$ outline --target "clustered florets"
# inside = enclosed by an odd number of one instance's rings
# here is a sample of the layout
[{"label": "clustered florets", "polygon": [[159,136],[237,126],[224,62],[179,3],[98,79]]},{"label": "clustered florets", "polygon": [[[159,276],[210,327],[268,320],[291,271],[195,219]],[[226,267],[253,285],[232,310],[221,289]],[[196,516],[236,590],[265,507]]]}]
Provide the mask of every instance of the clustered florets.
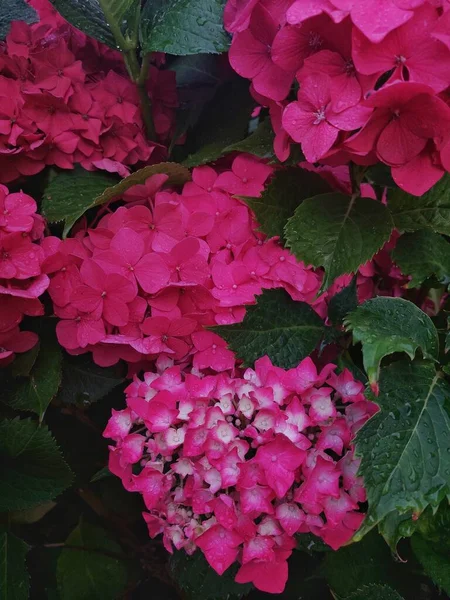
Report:
[{"label": "clustered florets", "polygon": [[[450,75],[450,3],[446,0],[315,0],[308,2],[300,0],[228,0],[225,11],[225,27],[234,35],[229,54],[231,65],[242,76],[252,80],[251,91],[260,104],[269,108],[276,136],[274,147],[279,160],[287,159],[291,142],[299,142],[307,161],[338,165],[352,161],[358,164],[371,164],[380,161],[391,167],[392,175],[398,186],[414,194],[421,195],[436,183],[450,167],[450,113],[448,91]],[[299,84],[297,99],[293,100],[291,92],[294,83]]]},{"label": "clustered florets", "polygon": [[255,366],[232,378],[229,374],[203,375],[199,371],[187,372],[160,360],[158,372],[145,374],[143,379],[136,378],[127,388],[127,409],[114,412],[103,435],[116,441],[110,448],[109,470],[121,477],[126,490],[141,493],[148,512],[143,515],[152,538],[162,533],[165,547],[172,553],[174,547],[192,553],[198,546],[214,570],[221,574],[235,562],[241,564],[235,579],[239,583],[251,582],[264,591],[278,593],[283,590],[287,579],[287,560],[296,544],[295,533],[312,533],[336,549],[349,540],[365,516],[359,506],[366,498],[361,479],[356,474],[360,462],[354,456],[351,443],[358,429],[377,409],[363,395],[364,386],[346,370],[336,376],[335,365],[327,364],[319,374],[310,357],[289,371],[273,366],[265,356]]},{"label": "clustered florets", "polygon": [[132,363],[165,355],[181,363],[193,355],[195,368],[211,367],[219,372],[234,366],[234,357],[219,336],[204,330],[205,326],[240,322],[244,317],[246,304],[252,304],[263,289],[282,287],[296,300],[314,303],[320,284],[320,275],[297,260],[274,239],[267,240],[259,233],[248,205],[231,195],[259,196],[273,168],[246,154],[234,158],[230,169],[219,173],[208,165],[194,169],[191,182],[186,183],[180,193],[160,189],[167,178],[163,175],[154,176],[143,185],[135,186],[124,194],[125,205],[103,216],[95,227],[81,230],[71,239],[48,238],[54,249],[53,256],[44,263],[45,272],[51,274],[50,294],[58,318],[57,333],[60,344],[71,353],[93,352],[94,361],[103,366],[115,364],[120,358]]},{"label": "clustered florets", "polygon": [[0,185],[0,367],[4,367],[14,359],[15,353],[22,353],[34,347],[38,339],[36,333],[20,330],[19,326],[24,316],[39,316],[44,314],[44,307],[38,298],[45,292],[49,284],[49,277],[42,273],[42,263],[45,257],[45,252],[43,247],[44,219],[36,213],[37,205],[31,197],[21,192],[10,194],[6,186]]},{"label": "clustered florets", "polygon": [[[48,164],[71,170],[77,162],[87,170],[102,169],[127,176],[128,166],[139,162],[156,161],[165,155],[165,147],[156,141],[147,141],[144,130],[136,85],[128,78],[120,52],[112,50],[90,38],[64,21],[47,0],[32,0],[31,4],[37,8],[40,18],[39,23],[28,25],[19,21],[13,22],[5,42],[0,44],[0,152],[2,164],[0,181],[6,183],[22,176],[35,175]],[[149,71],[148,89],[158,141],[163,142],[173,131],[175,109],[177,102],[174,72],[160,70],[152,64]]]}]

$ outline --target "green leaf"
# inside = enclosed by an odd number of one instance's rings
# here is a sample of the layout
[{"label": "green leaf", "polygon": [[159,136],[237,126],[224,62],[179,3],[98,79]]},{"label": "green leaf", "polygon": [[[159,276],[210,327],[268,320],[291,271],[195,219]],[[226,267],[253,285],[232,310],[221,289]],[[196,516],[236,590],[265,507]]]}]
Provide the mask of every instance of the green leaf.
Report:
[{"label": "green leaf", "polygon": [[249,94],[248,83],[242,80],[235,80],[230,84],[219,88],[213,100],[201,117],[195,129],[195,147],[192,152],[182,163],[187,167],[194,167],[215,161],[224,154],[224,149],[237,142],[241,141],[246,137],[252,109],[255,103]]},{"label": "green leaf", "polygon": [[58,504],[53,501],[47,501],[32,508],[24,510],[14,511],[9,512],[8,515],[9,521],[12,523],[25,524],[31,524],[35,523],[39,521]]},{"label": "green leaf", "polygon": [[25,509],[53,499],[68,487],[72,480],[72,475],[47,427],[43,425],[39,426],[32,419],[13,419],[0,421],[0,477],[2,492],[0,496],[0,511],[17,510]]},{"label": "green leaf", "polygon": [[359,266],[370,260],[389,238],[393,227],[393,223],[388,210],[381,202],[367,198],[355,198],[337,193],[329,193],[306,199],[297,209],[286,225],[285,232],[287,243],[299,260],[317,267],[325,267],[324,289],[328,288],[339,275],[356,272]]},{"label": "green leaf", "polygon": [[429,316],[427,315],[411,302],[400,298],[386,297],[378,297],[367,301],[346,317],[345,324],[348,331],[352,331],[355,344],[361,341],[363,348],[363,354],[364,366],[371,384],[373,384],[378,380],[380,364],[383,357],[396,352],[406,352],[410,358],[414,358],[416,350],[420,348],[424,357],[433,360],[437,360],[439,343],[437,331]]},{"label": "green leaf", "polygon": [[0,532],[0,590],[2,600],[27,600],[29,596],[29,577],[26,566],[26,557],[29,550],[29,546],[25,542],[9,532]]},{"label": "green leaf", "polygon": [[243,362],[245,366],[251,366],[259,358],[267,354],[274,364],[287,369],[295,366],[313,351],[325,333],[326,329],[322,320],[308,303],[301,302],[294,302],[284,290],[268,290],[258,297],[256,305],[247,307],[246,315],[243,322],[227,326],[218,326],[210,328],[226,340],[229,346]]},{"label": "green leaf", "polygon": [[93,201],[108,188],[117,182],[117,178],[112,175],[98,171],[92,172],[87,171],[80,167],[76,167],[73,171],[63,171],[57,174],[47,187],[45,191],[42,203],[42,213],[50,223],[65,221],[63,237],[67,236],[74,223],[90,208],[95,205]]},{"label": "green leaf", "polygon": [[414,231],[426,228],[442,234],[450,235],[450,176],[447,172],[434,187],[420,197],[411,195],[398,188],[388,191],[388,205],[394,221],[395,227],[402,231]]},{"label": "green leaf", "polygon": [[[116,554],[120,556],[122,552],[121,547],[101,528],[81,521],[66,540],[66,545],[73,547],[63,549],[57,563],[57,579],[61,600],[92,600],[115,599],[120,597],[127,583],[127,568],[124,561],[111,555]],[[83,548],[82,550],[74,548]]]},{"label": "green leaf", "polygon": [[20,354],[15,358],[11,369],[11,373],[13,377],[28,377],[30,373],[36,362],[39,353],[40,347],[40,341],[30,350],[22,354]]},{"label": "green leaf", "polygon": [[341,597],[345,598],[362,586],[375,583],[380,584],[391,583],[394,577],[392,570],[393,564],[389,548],[378,534],[371,532],[361,542],[342,547],[338,551],[325,554],[321,569],[331,589]]},{"label": "green leaf", "polygon": [[106,368],[97,366],[90,357],[85,356],[66,358],[63,363],[63,376],[61,389],[57,399],[67,404],[86,403],[91,403],[96,402],[104,397],[116,387],[122,383],[124,379],[115,367]]},{"label": "green leaf", "polygon": [[61,221],[66,221],[62,237],[66,237],[74,224],[86,211],[118,198],[128,189],[134,185],[141,184],[154,174],[167,174],[169,178],[166,182],[170,185],[180,185],[190,179],[190,174],[187,169],[175,163],[158,163],[138,170],[119,182],[116,176],[99,171],[91,172],[85,170],[78,166],[72,171],[62,171],[50,182],[45,191],[42,206],[42,212],[49,222],[53,223]]},{"label": "green leaf", "polygon": [[221,598],[240,598],[247,595],[251,590],[253,586],[250,584],[239,584],[235,583],[234,578],[238,569],[236,565],[231,567],[220,577],[208,564],[203,554],[199,551],[195,552],[192,556],[188,556],[184,551],[175,551],[171,557],[169,563],[169,567],[173,578],[186,595],[189,600],[215,600]]},{"label": "green leaf", "polygon": [[4,40],[9,32],[12,21],[22,21],[29,24],[35,23],[39,20],[36,11],[24,0],[6,0],[0,3],[0,40]]},{"label": "green leaf", "polygon": [[210,54],[215,54],[227,51],[230,39],[223,28],[223,12],[226,0],[152,0],[145,3],[141,19],[140,30],[141,43],[144,53],[155,52],[164,52],[174,55],[188,55],[205,53]]},{"label": "green leaf", "polygon": [[230,145],[224,149],[224,153],[239,152],[248,153],[261,158],[272,158],[273,156],[274,133],[272,127],[270,118],[266,118],[265,120],[259,123],[255,131],[246,138],[242,140]]},{"label": "green leaf", "polygon": [[41,421],[48,406],[57,393],[61,383],[62,371],[62,354],[61,349],[54,337],[46,336],[40,339],[40,350],[35,363],[28,376],[20,378],[20,380],[14,382],[13,390],[5,400],[8,405],[17,410],[29,411],[37,414]]},{"label": "green leaf", "polygon": [[137,30],[140,12],[140,0],[50,0],[55,7],[67,21],[85,33],[115,49],[126,50],[130,41],[132,47],[137,47]]},{"label": "green leaf", "polygon": [[111,472],[107,466],[105,466],[94,474],[90,481],[92,483],[103,480],[104,479],[112,476]]},{"label": "green leaf", "polygon": [[422,565],[425,572],[439,588],[443,589],[448,594],[450,594],[450,559],[448,553],[444,554],[439,552],[439,547],[429,542],[419,534],[415,534],[411,539],[412,548],[417,558]]},{"label": "green leaf", "polygon": [[446,241],[444,237],[429,230],[422,230],[403,234],[398,240],[392,255],[394,261],[405,275],[410,275],[411,279],[407,286],[411,288],[418,287],[427,279],[432,276],[442,283],[446,285],[450,284],[450,243]]},{"label": "green leaf", "polygon": [[436,372],[431,363],[400,361],[382,369],[380,380],[380,393],[377,401],[381,410],[366,423],[358,434],[356,442],[356,454],[362,458],[359,474],[363,476],[369,504],[367,515],[362,527],[355,535],[354,540],[361,539],[365,532],[388,516],[393,510],[403,514],[412,511],[419,514],[428,506],[437,506],[450,491],[450,386]]},{"label": "green leaf", "polygon": [[450,507],[449,500],[444,500],[439,507],[437,511],[430,509],[428,509],[422,514],[417,522],[417,528],[419,532],[426,540],[431,542],[442,550],[450,554],[450,539],[448,534],[450,530]]},{"label": "green leaf", "polygon": [[372,584],[374,585],[370,585],[364,586],[353,593],[345,600],[403,600],[403,598],[399,595],[397,591],[385,585]]},{"label": "green leaf", "polygon": [[329,302],[328,313],[330,320],[333,324],[341,324],[346,316],[357,308],[358,304],[356,280],[356,275],[349,285],[333,296]]},{"label": "green leaf", "polygon": [[401,514],[396,511],[391,511],[378,525],[378,531],[383,537],[393,553],[397,554],[397,545],[401,538],[407,538],[411,537],[418,527],[418,520],[413,518],[413,512],[411,511]]},{"label": "green leaf", "polygon": [[269,184],[259,198],[241,197],[254,212],[261,229],[268,237],[278,236],[284,241],[284,228],[288,220],[302,201],[318,193],[324,193],[329,190],[329,186],[319,175],[299,168],[292,168],[277,172],[272,178]]}]

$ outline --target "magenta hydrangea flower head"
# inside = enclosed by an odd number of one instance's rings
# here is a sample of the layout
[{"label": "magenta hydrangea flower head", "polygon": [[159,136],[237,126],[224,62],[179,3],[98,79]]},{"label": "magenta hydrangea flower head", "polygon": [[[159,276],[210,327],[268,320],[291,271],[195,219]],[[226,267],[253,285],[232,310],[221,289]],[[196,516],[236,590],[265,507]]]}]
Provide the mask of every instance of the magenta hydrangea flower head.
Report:
[{"label": "magenta hydrangea flower head", "polygon": [[129,166],[147,162],[154,153],[162,158],[167,153],[164,144],[174,134],[175,110],[177,106],[175,73],[168,71],[161,72],[155,64],[151,64],[148,92],[151,99],[156,138],[153,142],[146,139],[139,104],[137,87],[127,76],[120,53],[110,49],[71,26],[54,10],[48,0],[41,0],[34,3],[40,22],[33,24],[14,22],[2,48],[0,60],[0,153],[2,157],[0,180],[5,183],[40,172],[47,165],[55,165],[64,169],[72,169],[78,163],[88,170],[102,169],[125,176],[129,173]]},{"label": "magenta hydrangea flower head", "polygon": [[201,371],[165,365],[132,381],[126,391],[127,409],[113,412],[103,436],[111,439],[109,469],[121,478],[126,489],[141,494],[147,509],[144,516],[151,538],[162,534],[166,550],[183,549],[190,554],[199,548],[219,575],[238,562],[237,583],[251,582],[262,591],[282,593],[288,577],[287,560],[296,544],[294,535],[311,532],[336,549],[349,540],[364,518],[362,507],[365,497],[362,481],[356,474],[359,462],[353,455],[352,441],[358,429],[378,409],[363,395],[364,387],[346,370],[337,375],[335,365],[328,364],[319,372],[310,357],[291,370],[274,367],[268,357],[256,361],[254,369],[242,370],[233,365],[234,377],[227,372],[216,375],[211,367]]},{"label": "magenta hydrangea flower head", "polygon": [[38,336],[32,332],[20,330],[19,326],[24,316],[39,316],[45,313],[39,298],[49,286],[49,278],[43,272],[42,266],[45,259],[46,251],[43,236],[45,222],[40,215],[36,215],[37,207],[36,202],[29,195],[19,192],[10,194],[8,188],[2,185],[0,189],[0,367],[6,366],[14,360],[15,354],[25,352],[34,347],[38,340]]},{"label": "magenta hydrangea flower head", "polygon": [[[55,315],[60,318],[56,329],[59,342],[68,351],[75,354],[92,351],[97,364],[113,364],[121,359],[136,363],[142,360],[153,361],[161,354],[178,363],[193,363],[198,369],[208,366],[220,372],[234,367],[234,358],[221,339],[204,329],[210,325],[240,322],[245,317],[245,305],[252,304],[264,288],[285,287],[294,299],[314,303],[321,277],[281,247],[276,238],[267,240],[259,233],[251,211],[235,194],[260,195],[274,170],[261,159],[242,154],[231,160],[231,168],[223,167],[216,171],[208,166],[194,169],[192,178],[179,193],[165,186],[166,177],[157,176],[129,190],[124,197],[125,203],[114,210],[108,210],[92,228],[80,228],[75,237],[62,241],[48,237],[49,254],[43,265],[44,272],[51,276],[49,293],[53,301]],[[4,268],[16,268],[12,262]]]},{"label": "magenta hydrangea flower head", "polygon": [[[450,167],[450,134],[446,96],[450,83],[450,61],[448,27],[448,5],[440,0],[311,0],[240,2],[228,0],[226,25],[233,36],[230,52],[230,64],[242,76],[251,80],[250,91],[260,105],[268,108],[275,136],[274,149],[278,159],[283,162],[288,158],[292,142],[299,143],[308,163],[344,165],[351,161],[368,165],[380,161],[388,165],[398,186],[415,195],[422,195],[435,184]],[[405,126],[405,112],[403,106],[401,122],[392,124],[387,131],[398,128],[398,135],[392,136],[392,150],[388,132],[380,134],[375,124],[382,115],[375,100],[390,97],[395,121],[396,115],[394,105],[407,96],[416,114],[429,114],[429,118],[419,117],[417,126]],[[404,84],[404,88],[388,91],[393,84]],[[431,122],[443,124],[438,131]],[[293,92],[297,92],[297,101],[291,101]]]}]

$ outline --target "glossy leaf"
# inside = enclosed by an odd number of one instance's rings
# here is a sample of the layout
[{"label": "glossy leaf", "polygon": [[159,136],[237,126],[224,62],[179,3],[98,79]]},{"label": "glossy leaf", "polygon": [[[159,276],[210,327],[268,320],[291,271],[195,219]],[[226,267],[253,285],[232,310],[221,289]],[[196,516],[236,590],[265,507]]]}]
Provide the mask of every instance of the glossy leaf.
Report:
[{"label": "glossy leaf", "polygon": [[2,490],[0,497],[0,511],[17,510],[25,509],[53,499],[68,487],[72,480],[72,473],[63,458],[54,439],[46,426],[38,424],[31,419],[22,419],[16,418],[12,420],[4,420],[0,422],[0,478]]},{"label": "glossy leaf", "polygon": [[289,220],[285,228],[286,243],[299,260],[317,267],[325,267],[324,289],[328,288],[339,275],[355,272],[359,266],[370,260],[389,238],[393,227],[392,220],[388,210],[381,202],[367,198],[355,198],[337,193],[329,193],[309,198],[302,203]]},{"label": "glossy leaf", "polygon": [[63,237],[67,236],[70,230],[77,220],[90,208],[94,205],[95,199],[103,193],[106,189],[118,182],[117,177],[100,171],[90,172],[77,166],[73,171],[63,171],[57,174],[48,185],[45,191],[42,204],[42,213],[50,223],[65,221]]},{"label": "glossy leaf", "polygon": [[398,361],[382,369],[380,380],[380,392],[377,402],[381,410],[365,424],[358,434],[356,442],[356,454],[361,457],[360,473],[364,478],[369,506],[366,519],[361,529],[355,536],[356,540],[361,539],[365,532],[387,517],[392,511],[421,513],[428,505],[437,506],[450,491],[450,386],[437,374],[433,365],[426,362]]},{"label": "glossy leaf", "polygon": [[40,349],[34,364],[28,375],[14,382],[13,388],[6,399],[6,403],[14,409],[33,412],[37,414],[41,421],[48,406],[57,393],[61,383],[62,373],[62,354],[61,349],[55,338],[45,336],[40,342]]},{"label": "glossy leaf", "polygon": [[290,368],[295,366],[313,351],[325,333],[326,329],[323,322],[311,306],[303,302],[294,302],[284,290],[270,290],[265,292],[257,298],[257,305],[248,307],[243,323],[226,326],[218,326],[211,328],[226,340],[229,346],[243,362],[245,366],[251,366],[259,358],[267,354],[275,365],[285,368]]},{"label": "glossy leaf", "polygon": [[416,350],[420,348],[424,357],[433,360],[437,359],[438,351],[438,335],[435,327],[429,316],[427,315],[411,302],[400,298],[384,297],[379,297],[366,301],[345,318],[345,323],[347,330],[352,332],[354,343],[362,342],[364,366],[371,384],[375,384],[378,379],[380,365],[382,358],[396,352],[406,352],[411,359],[415,357]]},{"label": "glossy leaf", "polygon": [[134,40],[134,48],[137,43],[137,32],[140,10],[140,0],[50,0],[55,7],[67,21],[88,35],[106,44],[112,48],[125,50],[127,42]]},{"label": "glossy leaf", "polygon": [[141,44],[144,52],[163,52],[174,55],[188,55],[204,53],[214,54],[225,52],[229,45],[229,37],[223,29],[223,12],[225,4],[225,0],[152,0],[145,4],[141,19],[140,30]]},{"label": "glossy leaf", "polygon": [[422,230],[403,234],[398,240],[392,255],[393,260],[400,268],[403,274],[412,276],[408,285],[409,288],[418,287],[428,278],[434,276],[437,280],[446,285],[450,284],[450,244],[444,237],[429,230]]},{"label": "glossy leaf", "polygon": [[318,193],[324,193],[329,190],[328,184],[317,174],[298,168],[292,168],[275,174],[259,199],[246,197],[242,198],[254,212],[261,229],[268,237],[277,236],[284,240],[284,228],[288,220],[302,201]]},{"label": "glossy leaf", "polygon": [[450,176],[447,172],[434,187],[421,196],[414,196],[409,194],[398,188],[389,191],[388,196],[388,204],[395,226],[401,231],[416,231],[426,228],[442,234],[450,235]]}]

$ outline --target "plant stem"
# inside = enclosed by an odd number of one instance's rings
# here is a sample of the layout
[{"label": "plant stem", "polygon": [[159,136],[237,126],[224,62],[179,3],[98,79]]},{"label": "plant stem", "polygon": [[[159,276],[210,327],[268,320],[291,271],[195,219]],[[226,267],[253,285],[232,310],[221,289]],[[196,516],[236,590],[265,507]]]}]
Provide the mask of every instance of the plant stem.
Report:
[{"label": "plant stem", "polygon": [[145,126],[148,139],[153,140],[155,139],[155,132],[151,107],[151,102],[146,89],[146,84],[149,66],[149,55],[145,56],[140,67],[134,48],[124,52],[124,59],[127,70],[131,78],[137,86],[140,102],[140,106]]}]

